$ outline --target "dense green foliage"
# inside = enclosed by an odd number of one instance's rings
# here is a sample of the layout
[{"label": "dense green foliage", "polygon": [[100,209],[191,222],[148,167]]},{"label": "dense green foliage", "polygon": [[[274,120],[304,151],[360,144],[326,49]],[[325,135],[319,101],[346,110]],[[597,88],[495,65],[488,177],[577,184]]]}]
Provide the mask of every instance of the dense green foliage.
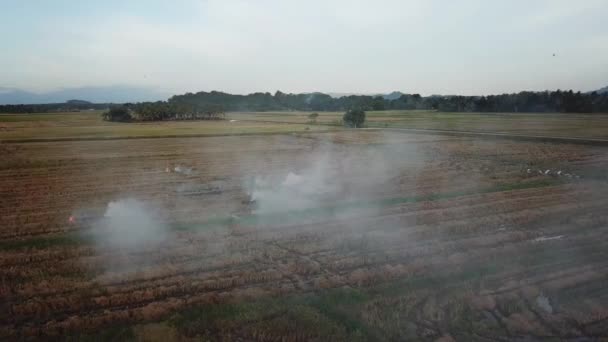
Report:
[{"label": "dense green foliage", "polygon": [[[298,94],[288,94],[278,91],[274,95],[270,93],[255,93],[247,95],[236,95],[215,91],[209,92],[189,93],[174,96],[166,101],[135,103],[124,104],[134,112],[135,120],[145,120],[219,119],[225,111],[261,111],[286,110],[309,111],[340,111],[357,108],[364,110],[399,110],[422,109],[456,112],[597,112],[608,113],[608,93],[587,92],[559,91],[530,92],[528,91],[515,94],[509,94],[482,96],[432,96],[424,97],[417,94],[403,94],[399,96],[378,96],[354,95],[335,98],[327,94],[320,93]],[[50,112],[108,108],[109,104],[92,104],[71,101],[71,103],[31,105],[8,105],[0,106],[0,112],[15,113]]]},{"label": "dense green foliage", "polygon": [[221,105],[201,105],[182,103],[171,101],[158,101],[156,102],[148,102],[125,105],[134,112],[135,119],[141,121],[177,120],[216,120],[224,118],[224,111]]},{"label": "dense green foliage", "polygon": [[558,90],[554,92],[521,92],[517,94],[505,94],[501,95],[476,97],[454,96],[440,98],[431,106],[442,111],[475,112],[578,112],[582,113],[599,112],[608,112],[608,94],[586,93]]},{"label": "dense green foliage", "polygon": [[117,106],[111,108],[107,111],[102,114],[103,119],[107,121],[122,122],[128,122],[133,120],[132,116],[129,109],[127,107],[121,106]]},{"label": "dense green foliage", "polygon": [[433,109],[441,111],[466,112],[608,112],[608,94],[586,93],[559,90],[551,92],[522,92],[515,94],[510,94],[483,96],[433,96],[423,97],[418,94],[403,94],[399,97],[391,99],[380,96],[353,95],[335,98],[323,93],[299,94],[288,94],[278,91],[273,95],[269,93],[257,93],[246,95],[234,95],[215,91],[209,92],[189,93],[172,97],[166,102],[158,103],[164,105],[185,105],[200,109],[209,108],[220,108],[225,111],[261,111],[284,110],[315,111],[340,111],[358,107],[363,110],[420,109]]},{"label": "dense green foliage", "polygon": [[350,109],[344,114],[343,118],[343,122],[346,127],[356,128],[360,128],[364,124],[366,115],[364,110],[359,109]]}]

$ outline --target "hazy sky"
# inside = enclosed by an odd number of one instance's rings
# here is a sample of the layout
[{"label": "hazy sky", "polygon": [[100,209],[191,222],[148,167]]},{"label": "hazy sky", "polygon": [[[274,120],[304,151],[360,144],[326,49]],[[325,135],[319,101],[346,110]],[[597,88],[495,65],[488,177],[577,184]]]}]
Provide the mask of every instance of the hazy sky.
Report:
[{"label": "hazy sky", "polygon": [[175,93],[205,90],[219,90],[235,93],[281,90],[285,92],[386,92],[394,90],[425,94],[481,94],[562,88],[587,91],[608,85],[608,0],[496,0],[322,1],[264,1],[196,0],[156,1],[150,0],[50,1],[0,0],[0,87],[14,87],[36,91],[82,86],[129,85],[151,87]]}]

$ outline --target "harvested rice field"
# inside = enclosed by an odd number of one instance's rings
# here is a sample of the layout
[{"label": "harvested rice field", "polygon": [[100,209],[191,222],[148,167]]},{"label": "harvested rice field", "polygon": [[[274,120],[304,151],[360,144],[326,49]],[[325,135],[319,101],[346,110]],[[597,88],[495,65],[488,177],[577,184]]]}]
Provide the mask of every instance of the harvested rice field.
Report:
[{"label": "harvested rice field", "polygon": [[608,154],[603,146],[409,133],[368,129],[302,133],[297,133],[140,139],[3,142],[0,148],[0,340],[148,340],[159,337],[166,340],[296,341],[313,340],[354,341],[452,340],[477,341],[555,339],[590,340],[608,338],[608,187],[606,176]]}]

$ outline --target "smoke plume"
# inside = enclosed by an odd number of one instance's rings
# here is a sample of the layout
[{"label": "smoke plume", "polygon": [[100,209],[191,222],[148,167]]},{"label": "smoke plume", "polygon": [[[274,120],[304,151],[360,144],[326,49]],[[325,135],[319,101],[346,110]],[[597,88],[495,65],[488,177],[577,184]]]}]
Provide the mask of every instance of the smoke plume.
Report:
[{"label": "smoke plume", "polygon": [[155,209],[149,205],[136,199],[130,198],[110,202],[107,207],[105,214],[100,220],[93,231],[94,238],[99,247],[110,248],[114,248],[135,249],[148,247],[162,242],[166,237],[168,229],[162,218],[157,215]]}]

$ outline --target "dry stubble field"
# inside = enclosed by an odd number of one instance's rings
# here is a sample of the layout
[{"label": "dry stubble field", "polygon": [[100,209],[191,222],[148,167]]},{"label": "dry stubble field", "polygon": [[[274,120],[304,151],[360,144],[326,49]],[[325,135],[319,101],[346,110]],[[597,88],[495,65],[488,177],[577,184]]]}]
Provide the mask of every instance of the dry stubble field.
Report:
[{"label": "dry stubble field", "polygon": [[[608,338],[608,225],[608,189],[605,176],[608,159],[605,147],[388,132],[347,130],[337,132],[188,138],[0,143],[0,339],[5,340],[26,339],[201,340],[285,341],[320,340],[518,340],[562,338],[585,340]],[[145,232],[113,227],[110,206],[135,203],[135,213],[143,217],[134,225]],[[121,234],[135,234],[136,240],[123,243]]]}]

